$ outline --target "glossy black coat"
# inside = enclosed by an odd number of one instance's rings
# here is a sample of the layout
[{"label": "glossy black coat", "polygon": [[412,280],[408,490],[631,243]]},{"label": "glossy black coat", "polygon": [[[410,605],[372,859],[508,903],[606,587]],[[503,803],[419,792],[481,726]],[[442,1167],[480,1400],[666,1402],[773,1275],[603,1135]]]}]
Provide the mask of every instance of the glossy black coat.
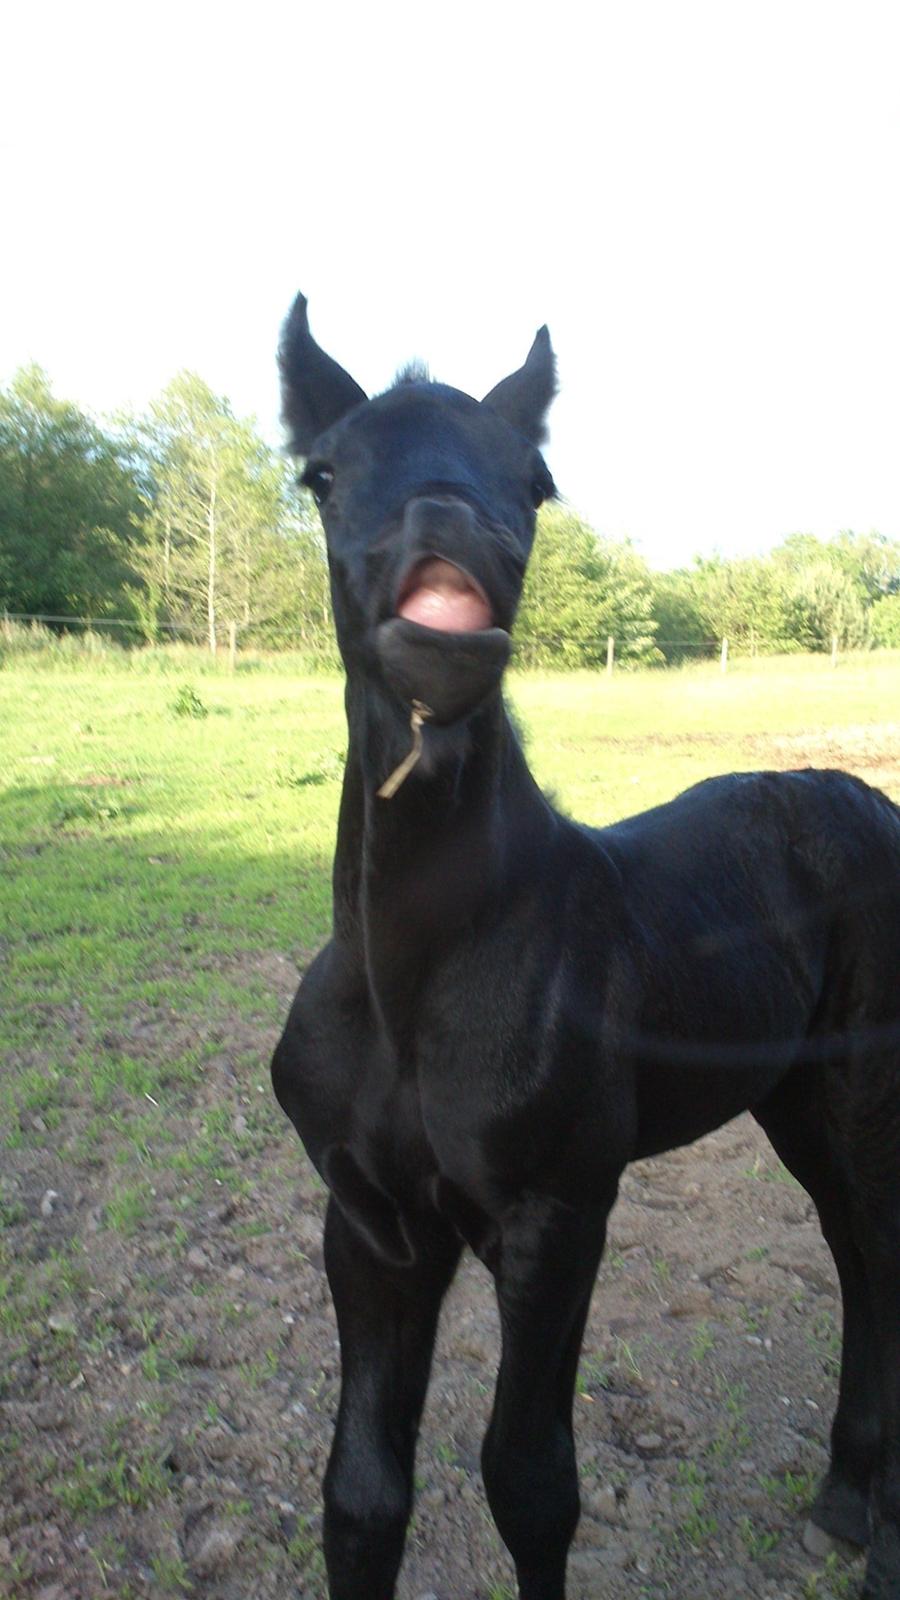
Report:
[{"label": "glossy black coat", "polygon": [[[495,1277],[504,1341],[495,1403],[481,1461],[490,1506],[515,1563],[521,1600],[563,1600],[567,1552],[579,1513],[570,1408],[583,1326],[619,1177],[629,1160],[686,1143],[749,1108],[815,1202],[839,1271],[845,1306],[844,1352],[830,1466],[812,1514],[821,1530],[869,1546],[866,1600],[900,1598],[900,812],[882,795],[843,773],[742,774],[705,781],[667,805],[600,831],[560,816],[535,785],[502,702],[501,679],[539,501],[555,490],[538,448],[555,382],[550,342],[542,329],[524,367],[480,402],[416,376],[372,401],[310,338],[302,296],[287,323],[281,356],[287,420],[324,514],[338,639],[346,667],[349,746],[334,861],[334,935],[304,976],[272,1065],[275,1091],[331,1192],[324,1244],[343,1350],[342,1402],[325,1484],[325,1548],[332,1600],[391,1600],[409,1516],[415,1443],[439,1309],[465,1243]],[[403,577],[430,553],[455,561],[489,596],[495,627],[476,639],[395,623]],[[410,748],[410,698],[432,705],[421,759],[389,801],[377,791]]]}]

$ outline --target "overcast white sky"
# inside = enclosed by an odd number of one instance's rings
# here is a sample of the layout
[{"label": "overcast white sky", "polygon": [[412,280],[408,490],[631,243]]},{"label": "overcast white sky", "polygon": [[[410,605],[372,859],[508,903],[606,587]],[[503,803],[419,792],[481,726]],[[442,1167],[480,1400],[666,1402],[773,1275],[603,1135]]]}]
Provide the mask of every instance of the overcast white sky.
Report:
[{"label": "overcast white sky", "polygon": [[181,367],[192,367],[278,438],[274,351],[279,323],[297,287],[308,293],[314,333],[369,391],[385,385],[401,362],[419,354],[439,377],[479,396],[522,360],[538,324],[549,323],[562,383],[546,455],[561,489],[603,532],[632,535],[654,565],[675,565],[700,550],[762,550],[793,530],[872,529],[900,536],[900,6],[821,0],[625,0],[620,4],[423,4],[254,6],[35,4],[6,17],[0,80],[1,207],[0,384],[25,360],[39,359],[61,393],[99,410],[141,405]]}]

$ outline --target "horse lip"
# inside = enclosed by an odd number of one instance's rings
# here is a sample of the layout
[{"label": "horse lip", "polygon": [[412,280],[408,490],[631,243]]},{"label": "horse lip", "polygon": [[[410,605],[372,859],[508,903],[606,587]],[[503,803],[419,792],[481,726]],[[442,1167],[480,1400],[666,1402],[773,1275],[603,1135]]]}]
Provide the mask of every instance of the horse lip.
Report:
[{"label": "horse lip", "polygon": [[415,582],[416,574],[432,560],[440,560],[452,566],[464,576],[487,607],[493,619],[495,609],[484,587],[474,575],[461,563],[438,551],[430,551],[417,556],[407,568],[399,580],[394,599],[393,615],[397,615],[403,602],[416,586]]}]

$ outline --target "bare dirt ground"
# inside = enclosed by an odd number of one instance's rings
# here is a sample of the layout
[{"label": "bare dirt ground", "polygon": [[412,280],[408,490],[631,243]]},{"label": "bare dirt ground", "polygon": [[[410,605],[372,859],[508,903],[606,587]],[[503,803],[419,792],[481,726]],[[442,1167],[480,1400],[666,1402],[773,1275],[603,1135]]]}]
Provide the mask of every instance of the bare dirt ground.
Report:
[{"label": "bare dirt ground", "polygon": [[[93,1126],[73,1090],[62,1139],[24,1112],[21,1142],[3,1152],[3,1220],[17,1270],[33,1293],[25,1321],[0,1320],[6,1359],[0,1382],[0,1593],[29,1600],[125,1600],[187,1593],[203,1600],[320,1600],[325,1592],[318,1542],[319,1490],[337,1402],[340,1365],[319,1240],[325,1199],[291,1130],[270,1105],[266,1066],[275,1030],[243,1015],[186,1021],[162,1003],[129,1019],[126,1042],[133,1058],[167,1051],[187,1026],[215,1046],[195,1087],[179,1089],[172,1159],[151,1166],[152,1182],[140,1191],[141,1155],[133,1140],[124,1162],[112,1104],[108,1145],[78,1132]],[[804,1517],[822,1466],[836,1387],[840,1318],[834,1271],[807,1197],[784,1172],[752,1120],[743,1118],[695,1146],[633,1167],[626,1175],[589,1321],[575,1407],[584,1512],[570,1563],[570,1600],[791,1600],[854,1595],[861,1581],[860,1564],[816,1563],[801,1548]],[[497,1322],[489,1279],[467,1258],[446,1305],[418,1458],[417,1503],[399,1592],[403,1600],[497,1600],[513,1594],[511,1567],[486,1510],[477,1464],[497,1362]],[[851,751],[785,739],[775,755],[780,765],[847,764],[898,793],[897,744]],[[102,1052],[74,1005],[68,1015],[46,1015],[41,1026]],[[297,977],[291,963],[273,952],[263,975],[286,1009]],[[226,1166],[199,1161],[211,1118],[226,1119]],[[9,1298],[10,1277],[0,1279],[0,1314]]]}]

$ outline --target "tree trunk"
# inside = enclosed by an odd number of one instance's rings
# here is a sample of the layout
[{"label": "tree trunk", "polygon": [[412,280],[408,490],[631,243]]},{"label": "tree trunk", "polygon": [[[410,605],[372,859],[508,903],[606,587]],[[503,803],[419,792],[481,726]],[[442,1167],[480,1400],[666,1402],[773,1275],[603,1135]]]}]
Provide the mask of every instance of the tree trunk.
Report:
[{"label": "tree trunk", "polygon": [[207,610],[208,642],[211,653],[215,655],[217,646],[215,605],[216,597],[216,481],[213,475],[210,490],[207,512],[208,546],[207,590]]}]

